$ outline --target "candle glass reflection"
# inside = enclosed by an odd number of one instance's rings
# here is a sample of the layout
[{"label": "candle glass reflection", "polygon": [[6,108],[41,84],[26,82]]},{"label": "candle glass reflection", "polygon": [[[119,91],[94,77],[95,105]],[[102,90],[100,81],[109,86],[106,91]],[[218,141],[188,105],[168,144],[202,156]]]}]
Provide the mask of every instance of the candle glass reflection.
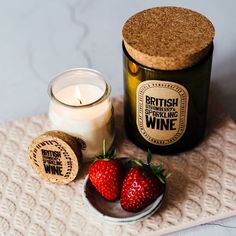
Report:
[{"label": "candle glass reflection", "polygon": [[64,73],[60,74],[53,79],[49,85],[49,89],[48,89],[50,98],[49,113],[49,118],[52,129],[63,131],[80,139],[85,143],[85,148],[83,151],[83,155],[86,161],[101,153],[103,140],[106,140],[107,149],[112,145],[115,135],[114,126],[113,109],[110,97],[111,89],[108,83],[104,79],[102,74],[94,70],[82,68],[65,71]]}]

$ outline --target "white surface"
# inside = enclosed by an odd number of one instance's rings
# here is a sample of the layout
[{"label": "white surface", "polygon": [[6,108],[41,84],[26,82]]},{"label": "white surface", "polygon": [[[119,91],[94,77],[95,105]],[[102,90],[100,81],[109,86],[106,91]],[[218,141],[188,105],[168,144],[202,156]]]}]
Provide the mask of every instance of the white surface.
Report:
[{"label": "white surface", "polygon": [[[0,121],[12,120],[46,112],[48,107],[47,86],[51,78],[60,72],[73,67],[90,67],[100,71],[106,75],[113,89],[113,96],[123,94],[121,35],[121,29],[125,20],[134,13],[143,9],[159,5],[174,5],[187,7],[205,14],[215,24],[216,32],[214,58],[212,78],[213,86],[223,104],[236,121],[236,108],[235,104],[236,96],[236,31],[234,30],[236,23],[235,11],[236,1],[230,0],[224,1],[216,0],[206,1],[202,0],[160,1],[151,0],[147,1],[139,0],[120,1],[110,0],[102,0],[98,1],[92,0],[49,0],[45,1],[39,0],[10,0],[1,2],[0,15],[0,97]],[[204,225],[173,234],[171,235],[236,235],[236,216],[229,219],[214,223],[214,225]]]}]

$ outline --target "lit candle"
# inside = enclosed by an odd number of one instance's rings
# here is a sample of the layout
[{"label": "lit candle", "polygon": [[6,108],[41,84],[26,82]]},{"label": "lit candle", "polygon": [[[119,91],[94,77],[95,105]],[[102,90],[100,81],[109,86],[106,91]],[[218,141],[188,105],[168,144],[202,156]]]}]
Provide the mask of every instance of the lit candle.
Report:
[{"label": "lit candle", "polygon": [[110,98],[110,86],[105,81],[100,73],[96,71],[88,69],[74,69],[65,72],[57,76],[49,85],[50,102],[49,111],[49,117],[52,129],[60,130],[79,138],[85,142],[86,148],[83,152],[86,161],[87,160],[102,152],[102,143],[105,138],[108,149],[112,145],[114,138],[114,128],[112,104]]}]

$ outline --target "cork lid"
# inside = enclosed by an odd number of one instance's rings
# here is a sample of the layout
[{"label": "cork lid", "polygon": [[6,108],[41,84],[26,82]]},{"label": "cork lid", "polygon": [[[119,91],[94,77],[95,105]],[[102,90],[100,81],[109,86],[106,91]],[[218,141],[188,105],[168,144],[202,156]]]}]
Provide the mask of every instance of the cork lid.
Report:
[{"label": "cork lid", "polygon": [[57,131],[50,131],[41,135],[33,140],[28,149],[29,156],[30,162],[32,166],[41,177],[51,182],[61,184],[66,184],[74,180],[82,163],[82,157],[81,146],[77,139],[63,132]]},{"label": "cork lid", "polygon": [[125,47],[130,56],[139,63],[145,66],[156,69],[165,70],[177,70],[186,68],[192,66],[205,57],[211,47],[215,32],[213,25],[206,17],[198,13],[188,9],[177,7],[157,7],[142,11],[129,18],[124,25],[122,33]]}]

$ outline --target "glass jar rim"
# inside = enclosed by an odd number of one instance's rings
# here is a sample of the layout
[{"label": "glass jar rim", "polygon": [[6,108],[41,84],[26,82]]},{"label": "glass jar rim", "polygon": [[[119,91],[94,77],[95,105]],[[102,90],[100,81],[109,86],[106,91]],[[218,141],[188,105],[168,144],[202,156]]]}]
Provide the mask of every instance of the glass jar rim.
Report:
[{"label": "glass jar rim", "polygon": [[[51,99],[56,102],[66,107],[71,108],[76,108],[76,109],[89,107],[94,106],[100,103],[110,96],[111,92],[111,87],[106,81],[103,74],[96,70],[87,68],[73,68],[71,69],[65,70],[65,71],[56,75],[50,82],[48,86],[48,94]],[[104,92],[99,98],[92,102],[87,104],[77,105],[71,105],[63,102],[55,96],[54,92],[53,91],[53,86],[56,81],[62,76],[67,74],[75,72],[78,71],[88,72],[98,76],[98,79],[103,82],[104,82],[105,86],[105,88]]]}]

